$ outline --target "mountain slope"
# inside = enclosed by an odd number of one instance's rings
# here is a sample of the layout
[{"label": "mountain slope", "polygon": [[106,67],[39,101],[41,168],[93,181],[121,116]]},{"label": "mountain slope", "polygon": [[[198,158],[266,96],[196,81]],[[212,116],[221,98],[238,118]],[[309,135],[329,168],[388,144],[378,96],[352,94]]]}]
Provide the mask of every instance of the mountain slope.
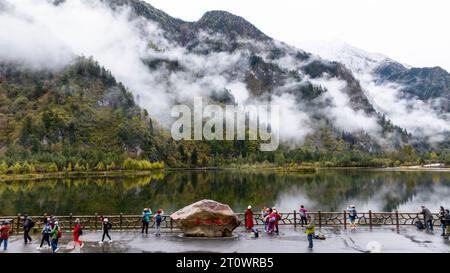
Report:
[{"label": "mountain slope", "polygon": [[[348,67],[338,60],[328,60],[272,39],[243,18],[224,11],[208,11],[198,22],[188,22],[174,18],[143,1],[131,0],[98,0],[105,5],[99,6],[92,1],[56,1],[52,7],[48,9],[48,1],[38,1],[49,10],[44,14],[27,13],[29,6],[7,0],[21,12],[12,13],[11,17],[20,22],[22,27],[41,25],[59,41],[63,47],[74,54],[92,56],[111,71],[112,75],[132,92],[137,103],[168,130],[174,119],[170,115],[172,106],[180,103],[191,105],[193,97],[203,97],[206,102],[247,105],[258,104],[275,104],[281,106],[280,126],[279,130],[282,142],[282,151],[261,155],[255,149],[255,143],[242,142],[220,143],[205,143],[201,142],[176,144],[165,138],[152,138],[155,142],[148,148],[142,148],[145,143],[134,143],[125,149],[132,153],[148,152],[147,157],[151,156],[188,166],[194,161],[206,165],[222,160],[275,161],[275,156],[280,159],[279,152],[291,160],[346,160],[346,165],[361,159],[365,154],[382,154],[397,151],[410,144],[422,151],[429,150],[436,141],[420,134],[421,127],[414,131],[393,119],[373,95],[374,89],[368,92],[366,83],[353,68],[358,67],[360,71],[378,64],[385,58],[374,54],[366,58],[360,53],[365,60]],[[103,21],[93,24],[80,18],[92,11]],[[70,36],[65,33],[66,26],[74,30]],[[76,27],[90,30],[87,34]],[[26,21],[21,15],[24,11],[27,15]],[[290,155],[286,152],[292,149],[296,152]],[[72,9],[77,11],[77,16],[73,15]],[[43,41],[39,46],[47,46]],[[65,22],[61,17],[68,18]]]},{"label": "mountain slope", "polygon": [[418,138],[418,141],[424,141],[430,143],[439,143],[445,146],[449,144],[450,117],[449,106],[450,102],[449,81],[450,73],[438,67],[424,68],[409,67],[380,54],[370,53],[347,44],[333,41],[334,42],[308,42],[298,43],[319,55],[342,63],[351,70],[362,85],[363,90],[373,106],[395,124],[406,129]]},{"label": "mountain slope", "polygon": [[[132,6],[136,17],[143,18],[159,25],[164,32],[169,44],[176,44],[177,52],[184,51],[184,56],[168,53],[175,50],[165,44],[152,44],[157,50],[157,57],[146,58],[145,62],[154,75],[165,74],[164,78],[191,78],[190,82],[201,82],[208,77],[219,77],[226,82],[220,90],[215,85],[213,90],[206,91],[201,94],[214,100],[213,94],[219,94],[221,98],[237,92],[228,85],[244,84],[247,93],[247,103],[254,101],[264,102],[282,99],[281,103],[298,104],[293,111],[298,114],[307,115],[310,119],[307,125],[313,127],[310,131],[319,129],[322,125],[315,124],[334,123],[336,118],[341,119],[336,127],[337,131],[345,131],[351,134],[364,129],[366,122],[360,122],[360,127],[347,128],[343,116],[330,116],[319,109],[324,109],[328,112],[338,112],[338,107],[344,107],[347,112],[356,117],[348,116],[348,119],[356,118],[369,120],[373,147],[377,137],[386,138],[383,144],[392,147],[399,145],[398,140],[409,138],[404,132],[391,124],[375,111],[352,72],[339,63],[317,58],[303,51],[279,42],[268,37],[244,19],[224,11],[208,11],[198,22],[184,22],[170,17],[146,3],[130,0],[128,1],[106,1],[114,6],[119,3]],[[193,67],[190,59],[202,58],[208,66],[210,61],[217,61],[214,74],[202,67]],[[336,100],[346,100],[345,105],[336,105]],[[297,138],[302,139],[304,135],[302,131],[298,129]],[[177,102],[181,102],[180,91],[175,94]],[[328,88],[340,89],[329,93]],[[169,82],[166,88],[177,84]],[[230,59],[223,61],[223,69],[221,57]],[[292,139],[293,133],[285,137]],[[325,86],[331,81],[333,86]],[[339,87],[335,87],[337,82],[341,83]],[[179,26],[175,30],[172,25]],[[331,94],[338,94],[338,98]]]},{"label": "mountain slope", "polygon": [[391,82],[396,83],[402,86],[401,90],[407,96],[416,97],[423,101],[427,101],[435,99],[442,99],[441,111],[450,112],[450,74],[445,70],[439,67],[412,68],[408,68],[396,62],[384,62],[375,67],[373,72],[379,79],[382,83]]},{"label": "mountain slope", "polygon": [[146,152],[146,157],[155,156],[154,160],[158,159],[154,138],[150,128],[150,120],[147,114],[136,105],[132,96],[109,72],[90,59],[81,58],[74,64],[57,73],[49,71],[34,71],[11,64],[0,63],[0,155],[5,154],[11,160],[18,161],[22,160],[41,161],[48,157],[53,157],[61,168],[67,166],[68,162],[87,164],[121,162],[128,156],[135,156]]}]

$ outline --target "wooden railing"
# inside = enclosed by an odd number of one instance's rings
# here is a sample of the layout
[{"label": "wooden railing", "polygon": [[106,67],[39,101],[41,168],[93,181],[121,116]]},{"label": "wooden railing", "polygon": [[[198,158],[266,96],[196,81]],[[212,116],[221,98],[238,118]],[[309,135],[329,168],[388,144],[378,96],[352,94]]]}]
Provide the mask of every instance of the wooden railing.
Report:
[{"label": "wooden railing", "polygon": [[[385,225],[395,225],[398,229],[400,226],[413,225],[419,220],[423,222],[423,215],[419,213],[407,212],[370,212],[359,212],[356,220],[357,224],[371,227]],[[77,218],[79,219],[84,230],[98,231],[102,229],[102,225],[99,214],[89,215],[70,215],[66,216],[54,216],[63,230],[68,231],[73,229]],[[308,212],[314,218],[316,226],[320,227],[325,226],[342,226],[347,229],[348,221],[348,215],[346,211],[338,212]],[[105,215],[113,225],[112,229],[122,231],[142,229],[142,215],[128,215],[120,214],[118,215]],[[298,212],[294,211],[293,212],[281,213],[281,218],[278,225],[292,225],[295,227],[301,225],[301,220]],[[19,214],[16,216],[0,216],[0,223],[8,219],[11,223],[11,231],[17,234],[23,231],[22,224],[25,217]],[[161,229],[177,230],[176,224],[168,214],[162,217]],[[35,224],[33,230],[39,233],[43,226],[43,220],[48,217],[44,215],[42,216],[31,216]],[[253,219],[254,225],[264,225],[263,218],[260,213],[255,213]],[[245,213],[237,213],[236,215],[241,221],[242,226],[245,221]],[[433,214],[433,223],[436,227],[441,224],[436,214]],[[152,217],[149,226],[154,227],[155,223]]]}]

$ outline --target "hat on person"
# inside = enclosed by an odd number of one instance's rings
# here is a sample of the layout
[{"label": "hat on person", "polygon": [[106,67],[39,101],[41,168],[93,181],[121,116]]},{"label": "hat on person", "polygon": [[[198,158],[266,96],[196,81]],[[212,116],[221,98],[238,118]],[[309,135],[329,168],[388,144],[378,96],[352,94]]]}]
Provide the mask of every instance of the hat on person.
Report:
[{"label": "hat on person", "polygon": [[355,208],[355,204],[354,206],[353,204],[349,207],[354,208]]},{"label": "hat on person", "polygon": [[104,218],[103,221],[106,222],[108,221],[108,218]]},{"label": "hat on person", "polygon": [[248,207],[248,209],[251,209],[252,208],[250,204]]},{"label": "hat on person", "polygon": [[158,209],[157,212],[159,214],[161,214],[162,210],[161,212],[161,209]]}]

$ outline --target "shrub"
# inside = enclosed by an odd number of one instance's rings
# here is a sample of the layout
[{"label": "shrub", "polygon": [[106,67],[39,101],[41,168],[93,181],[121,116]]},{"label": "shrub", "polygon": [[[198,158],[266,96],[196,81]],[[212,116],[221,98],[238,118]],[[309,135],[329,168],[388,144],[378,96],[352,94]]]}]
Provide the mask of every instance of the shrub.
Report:
[{"label": "shrub", "polygon": [[58,167],[55,163],[51,163],[48,167],[48,169],[47,167],[48,172],[53,173],[58,172]]},{"label": "shrub", "polygon": [[84,165],[81,164],[77,162],[75,166],[75,171],[77,172],[81,172],[86,170],[84,166]]},{"label": "shrub", "polygon": [[96,167],[95,169],[98,171],[105,171],[105,166],[103,162],[99,162]]},{"label": "shrub", "polygon": [[114,162],[110,162],[112,163],[108,165],[107,168],[108,171],[116,170],[116,166]]},{"label": "shrub", "polygon": [[12,166],[12,170],[14,174],[20,174],[22,169],[21,168],[20,162],[19,164],[18,162],[16,163]]},{"label": "shrub", "polygon": [[0,173],[4,174],[7,173],[8,169],[8,165],[4,160],[0,165]]},{"label": "shrub", "polygon": [[123,169],[128,170],[146,170],[159,169],[163,169],[165,166],[163,162],[159,162],[151,163],[150,161],[146,160],[137,160],[129,158],[124,161],[123,165]]},{"label": "shrub", "polygon": [[29,162],[25,162],[21,167],[21,173],[34,173],[35,169],[33,165],[28,163]]}]

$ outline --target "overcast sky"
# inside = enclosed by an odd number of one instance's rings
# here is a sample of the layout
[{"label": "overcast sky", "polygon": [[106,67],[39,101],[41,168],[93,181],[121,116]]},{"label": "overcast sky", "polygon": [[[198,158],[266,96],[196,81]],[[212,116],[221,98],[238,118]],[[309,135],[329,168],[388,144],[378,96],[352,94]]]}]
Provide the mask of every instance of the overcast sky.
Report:
[{"label": "overcast sky", "polygon": [[191,21],[197,21],[207,10],[225,10],[245,18],[269,36],[288,43],[294,45],[299,41],[323,40],[327,41],[338,40],[345,41],[352,45],[368,51],[382,53],[398,61],[414,66],[441,66],[450,71],[450,1],[446,0],[286,0],[282,1],[266,0],[145,0],[155,7],[163,10],[172,16]]}]

